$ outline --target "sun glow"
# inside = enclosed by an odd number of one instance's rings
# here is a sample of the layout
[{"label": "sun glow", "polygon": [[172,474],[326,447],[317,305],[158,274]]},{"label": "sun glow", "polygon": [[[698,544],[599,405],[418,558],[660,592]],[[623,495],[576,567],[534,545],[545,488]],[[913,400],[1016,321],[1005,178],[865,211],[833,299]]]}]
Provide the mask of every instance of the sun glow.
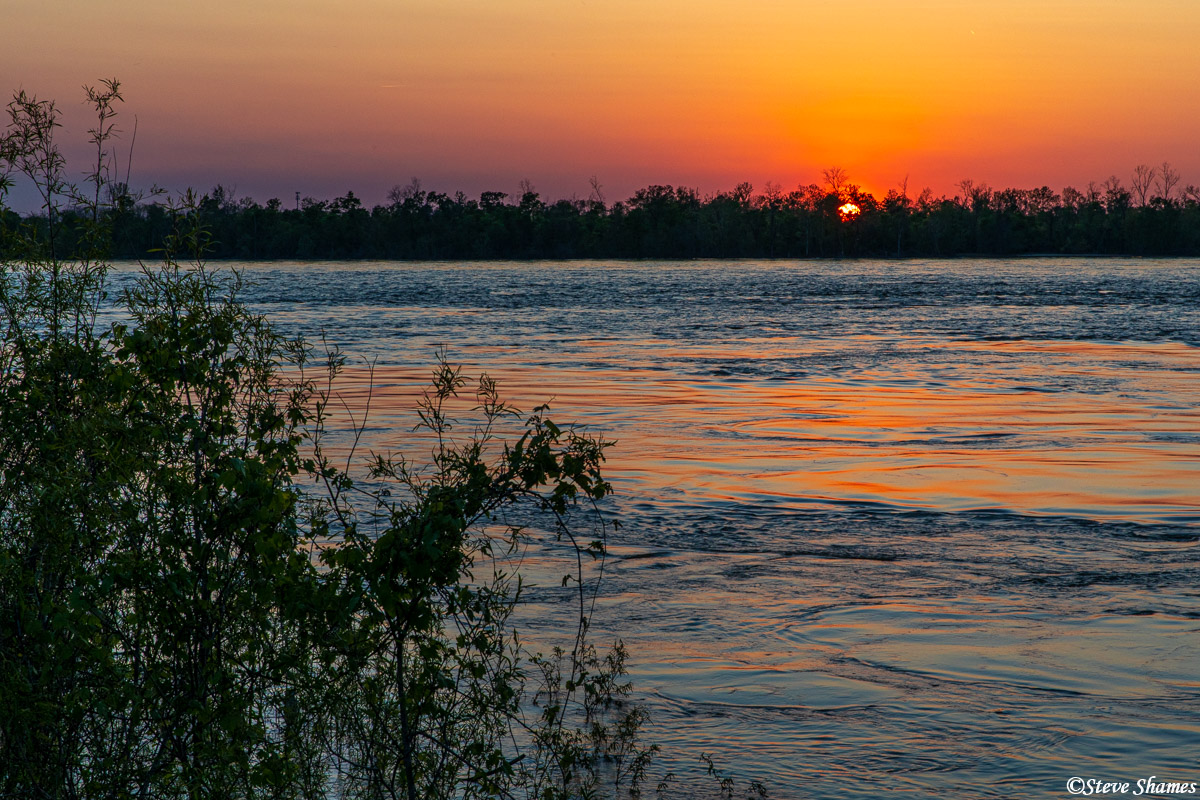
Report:
[{"label": "sun glow", "polygon": [[860,208],[855,203],[848,202],[839,207],[838,211],[843,221],[855,218],[860,214]]},{"label": "sun glow", "polygon": [[447,192],[514,191],[520,179],[530,178],[544,200],[588,195],[587,174],[599,174],[611,202],[654,184],[685,185],[709,194],[741,183],[820,184],[824,167],[844,165],[861,188],[890,187],[911,173],[910,190],[952,195],[964,176],[1002,187],[1080,186],[1115,174],[1127,182],[1135,164],[1171,161],[1189,184],[1200,180],[1200,152],[1193,145],[1200,118],[1200,71],[1200,4],[1168,0],[1094,3],[1087,0],[958,2],[954,0],[862,0],[852,3],[685,0],[548,3],[531,0],[396,3],[366,0],[334,10],[326,3],[249,3],[231,0],[149,6],[142,0],[78,3],[6,0],[0,30],[0,75],[6,100],[17,87],[61,101],[69,130],[87,131],[78,84],[112,72],[129,92],[117,123],[129,148],[134,114],[141,116],[134,181],[177,188],[228,183],[248,197],[339,196],[352,187],[368,206],[416,173],[428,187]]}]

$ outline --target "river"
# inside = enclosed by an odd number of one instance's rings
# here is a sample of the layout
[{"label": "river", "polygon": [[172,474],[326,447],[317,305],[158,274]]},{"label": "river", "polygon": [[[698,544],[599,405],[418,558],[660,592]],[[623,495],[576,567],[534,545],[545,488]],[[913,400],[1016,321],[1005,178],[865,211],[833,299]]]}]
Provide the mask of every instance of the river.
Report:
[{"label": "river", "polygon": [[[487,370],[523,408],[550,400],[553,419],[576,421],[614,441],[606,468],[617,492],[608,508],[623,524],[612,538],[595,628],[626,640],[635,688],[653,715],[646,735],[664,746],[660,761],[686,784],[699,774],[699,750],[741,778],[761,779],[775,798],[1066,797],[1068,778],[1200,780],[1200,261],[1081,259],[792,262],[349,263],[245,265],[251,304],[288,332],[314,338],[320,329],[352,357],[347,379],[365,381],[364,361],[375,361],[370,447],[401,445],[410,425],[403,416],[440,349],[471,373]],[[529,594],[552,617],[556,593]]]}]

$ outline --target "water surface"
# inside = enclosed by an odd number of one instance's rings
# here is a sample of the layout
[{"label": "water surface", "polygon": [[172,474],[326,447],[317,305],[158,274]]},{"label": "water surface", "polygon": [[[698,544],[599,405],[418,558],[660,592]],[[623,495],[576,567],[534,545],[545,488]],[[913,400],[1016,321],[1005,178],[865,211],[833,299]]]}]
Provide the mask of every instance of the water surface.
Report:
[{"label": "water surface", "polygon": [[[370,446],[402,449],[410,438],[410,407],[440,348],[470,371],[486,370],[525,409],[551,399],[555,419],[579,421],[616,442],[607,464],[619,517],[596,624],[628,642],[636,685],[655,715],[651,735],[664,744],[663,764],[686,782],[700,774],[693,754],[702,749],[738,775],[763,779],[775,797],[1064,797],[1068,777],[1200,781],[1200,550],[1200,261],[1032,259],[1018,261],[321,264],[247,265],[253,305],[291,332],[312,337],[321,326],[347,353],[377,362],[373,375],[352,364],[345,387],[353,405],[374,380]],[[555,619],[561,599],[550,578],[533,597],[535,618]]]}]

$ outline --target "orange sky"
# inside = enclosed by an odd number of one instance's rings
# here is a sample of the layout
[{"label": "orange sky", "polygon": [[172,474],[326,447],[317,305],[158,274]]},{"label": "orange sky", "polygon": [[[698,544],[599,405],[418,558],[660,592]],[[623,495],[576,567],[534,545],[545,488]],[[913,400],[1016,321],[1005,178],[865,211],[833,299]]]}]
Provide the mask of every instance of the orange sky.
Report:
[{"label": "orange sky", "polygon": [[80,84],[115,75],[123,81],[125,145],[136,113],[139,123],[132,182],[207,189],[218,181],[256,198],[332,197],[352,188],[369,204],[381,201],[389,187],[419,175],[427,188],[514,191],[526,177],[547,197],[589,195],[588,177],[596,174],[610,201],[651,183],[683,184],[708,191],[771,181],[787,187],[818,181],[822,168],[838,165],[870,190],[881,194],[908,175],[910,191],[927,185],[947,194],[966,176],[996,186],[1082,186],[1115,173],[1127,183],[1134,164],[1171,161],[1186,183],[1200,183],[1200,3],[1195,0],[720,0],[343,0],[208,0],[184,6],[155,0],[4,0],[0,38],[0,91],[22,88],[57,100],[69,114],[63,142],[83,140]]}]

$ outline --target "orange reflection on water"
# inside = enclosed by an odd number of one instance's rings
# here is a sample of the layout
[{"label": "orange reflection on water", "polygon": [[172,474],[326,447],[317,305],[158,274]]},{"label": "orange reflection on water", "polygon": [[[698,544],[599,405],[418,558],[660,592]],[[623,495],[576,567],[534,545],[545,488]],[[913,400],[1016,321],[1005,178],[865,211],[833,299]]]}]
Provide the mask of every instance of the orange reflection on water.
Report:
[{"label": "orange reflection on water", "polygon": [[[1034,390],[1040,384],[1024,365],[1009,373],[933,381],[916,374],[876,374],[869,366],[848,375],[756,380],[717,375],[683,378],[649,369],[586,369],[558,371],[548,378],[543,370],[507,366],[494,372],[507,399],[527,410],[549,400],[552,419],[578,421],[619,444],[609,452],[608,471],[620,492],[652,502],[668,497],[688,503],[733,502],[814,505],[870,503],[902,509],[953,511],[993,509],[1022,514],[1184,521],[1200,519],[1200,460],[1198,390],[1192,379],[1200,364],[1195,351],[1182,345],[1144,346],[1164,363],[1157,373],[1132,360],[1122,368],[1103,343],[984,343],[958,345],[987,349],[1040,350],[1071,360],[1055,369],[1096,373],[1100,386],[1152,381],[1170,402],[1154,406],[1129,401],[1126,393]],[[415,369],[381,368],[369,379],[365,370],[348,370],[343,394],[351,408],[364,409],[370,385],[373,421],[369,446],[400,449],[413,440],[411,410],[427,377]]]}]

